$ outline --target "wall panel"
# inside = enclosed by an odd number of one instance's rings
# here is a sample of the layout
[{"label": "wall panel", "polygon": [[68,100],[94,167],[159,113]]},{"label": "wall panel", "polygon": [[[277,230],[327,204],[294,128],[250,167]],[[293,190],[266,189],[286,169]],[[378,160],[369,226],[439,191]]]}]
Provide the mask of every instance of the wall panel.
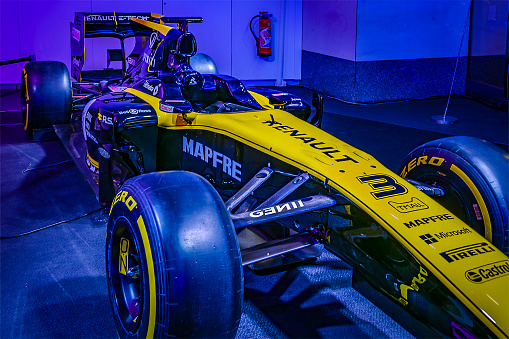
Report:
[{"label": "wall panel", "polygon": [[[464,26],[470,1],[460,0],[425,0],[421,1],[409,0],[375,0],[373,1],[359,1],[357,11],[357,28],[356,61],[396,60],[405,59],[456,57],[459,49]],[[466,57],[468,50],[468,43],[464,43],[461,54]],[[466,31],[464,39],[468,40],[468,31]]]},{"label": "wall panel", "polygon": [[190,24],[189,29],[196,37],[198,48],[198,52],[208,54],[213,58],[217,65],[219,72],[225,74],[231,74],[232,63],[231,58],[232,49],[231,38],[231,25],[232,7],[231,0],[208,1],[206,0],[193,1],[183,0],[165,0],[163,4],[163,14],[166,16],[187,16],[194,17],[198,16],[204,19],[203,23],[199,24]]},{"label": "wall panel", "polygon": [[[216,1],[204,0],[190,1],[185,0],[0,0],[0,38],[2,42],[1,61],[35,54],[37,60],[52,60],[61,61],[70,67],[70,38],[69,23],[73,20],[75,11],[96,12],[148,12],[161,13],[167,16],[200,16],[204,18],[204,24],[191,24],[190,29],[196,35],[198,42],[198,51],[208,54],[215,60],[221,73],[235,76],[245,80],[275,79],[282,77],[288,79],[300,79],[302,35],[302,0],[220,0]],[[256,55],[255,42],[249,30],[249,20],[261,11],[269,11],[273,16],[273,56],[269,58],[261,58]],[[85,69],[106,68],[106,49],[111,48],[111,39],[93,39],[86,42],[86,58]],[[4,66],[0,69],[0,83],[18,83],[22,65]],[[118,48],[119,44],[113,40],[113,47]]]},{"label": "wall panel", "polygon": [[[29,55],[21,55],[19,28],[19,5],[17,0],[0,0],[0,61],[5,61],[28,56]],[[18,82],[22,68],[22,64],[13,64],[11,65],[0,66],[0,83],[13,82]],[[16,78],[12,76],[16,74]]]},{"label": "wall panel", "polygon": [[303,18],[302,49],[311,52],[339,58],[355,62],[357,25],[357,0],[304,0],[303,5]]}]

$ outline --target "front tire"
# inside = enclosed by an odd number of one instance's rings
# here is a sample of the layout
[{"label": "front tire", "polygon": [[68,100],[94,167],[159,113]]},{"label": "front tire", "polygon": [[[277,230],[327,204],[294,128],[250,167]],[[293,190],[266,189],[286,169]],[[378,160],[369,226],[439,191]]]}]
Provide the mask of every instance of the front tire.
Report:
[{"label": "front tire", "polygon": [[138,176],[127,181],[114,199],[108,222],[106,254],[107,258],[107,275],[109,295],[117,330],[120,337],[217,337],[226,338],[235,336],[240,320],[243,297],[243,275],[240,251],[232,222],[221,198],[209,182],[192,172],[156,172]]},{"label": "front tire", "polygon": [[435,200],[444,206],[505,253],[509,253],[509,214],[508,210],[509,198],[509,154],[498,147],[486,141],[471,137],[460,136],[445,138],[429,142],[418,147],[409,154],[402,163],[399,170],[400,176],[437,186],[445,190],[445,195],[436,197]]},{"label": "front tire", "polygon": [[21,116],[23,125],[26,132],[29,136],[33,136],[33,130],[38,129],[51,128],[53,124],[63,124],[69,122],[72,110],[72,90],[70,78],[67,68],[63,63],[54,61],[41,61],[28,63],[23,67],[21,82]]}]

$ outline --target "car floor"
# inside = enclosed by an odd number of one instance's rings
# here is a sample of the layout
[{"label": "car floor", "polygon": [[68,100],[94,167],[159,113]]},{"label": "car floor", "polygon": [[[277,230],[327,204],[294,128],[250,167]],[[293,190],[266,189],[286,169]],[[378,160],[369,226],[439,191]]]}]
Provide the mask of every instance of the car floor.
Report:
[{"label": "car floor", "polygon": [[[32,142],[26,136],[20,122],[19,91],[1,90],[0,95],[0,301],[0,338],[26,338],[33,337],[56,338],[117,338],[108,300],[105,272],[105,243],[107,215],[102,212],[93,191],[82,177],[59,141]],[[245,292],[243,312],[237,338],[407,338],[428,336],[415,327],[399,325],[388,313],[404,324],[400,309],[387,298],[378,303],[376,294],[369,300],[352,287],[352,268],[325,250],[316,263],[276,274],[259,276],[244,268]],[[493,109],[478,102],[462,98],[452,98],[448,113],[460,119],[456,125],[440,125],[430,121],[430,116],[443,114],[447,98],[372,105],[352,105],[326,98],[323,130],[371,154],[393,171],[397,170],[400,162],[412,149],[427,141],[452,135],[467,135],[479,137],[495,143],[507,150],[509,140],[507,111]],[[311,91],[300,87],[286,87],[287,92],[295,92],[311,103]],[[37,232],[21,235],[46,226],[53,226]],[[384,312],[374,304],[385,307]]]}]

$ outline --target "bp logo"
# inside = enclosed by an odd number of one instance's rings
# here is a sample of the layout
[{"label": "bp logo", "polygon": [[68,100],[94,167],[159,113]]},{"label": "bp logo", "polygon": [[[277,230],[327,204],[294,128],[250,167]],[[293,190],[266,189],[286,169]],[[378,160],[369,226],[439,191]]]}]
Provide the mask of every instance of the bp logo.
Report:
[{"label": "bp logo", "polygon": [[470,282],[477,283],[483,283],[504,276],[509,275],[509,260],[503,260],[501,261],[482,266],[469,270],[465,272],[465,276]]}]

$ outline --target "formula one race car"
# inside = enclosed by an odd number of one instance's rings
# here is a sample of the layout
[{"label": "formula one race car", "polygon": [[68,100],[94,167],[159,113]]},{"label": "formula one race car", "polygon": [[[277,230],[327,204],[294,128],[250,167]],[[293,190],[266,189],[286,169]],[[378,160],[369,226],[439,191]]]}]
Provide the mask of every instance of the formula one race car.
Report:
[{"label": "formula one race car", "polygon": [[508,180],[509,156],[498,147],[470,137],[452,137],[430,142],[412,151],[402,163],[398,176],[369,155],[320,130],[322,103],[320,95],[313,96],[314,116],[309,105],[295,95],[258,88],[248,89],[236,78],[217,74],[215,65],[207,55],[196,55],[196,42],[187,25],[202,21],[198,18],[171,18],[149,14],[77,13],[72,29],[74,42],[82,49],[84,38],[96,36],[137,37],[139,52],[118,72],[107,70],[86,73],[82,69],[85,53],[73,51],[73,84],[65,66],[58,62],[31,62],[24,67],[22,81],[22,112],[25,129],[31,135],[52,125],[85,177],[92,185],[102,205],[109,209],[106,246],[108,290],[119,337],[234,337],[239,324],[243,299],[243,266],[262,272],[312,263],[319,254],[318,242],[345,261],[376,289],[442,336],[507,338],[509,334],[509,261]]}]

